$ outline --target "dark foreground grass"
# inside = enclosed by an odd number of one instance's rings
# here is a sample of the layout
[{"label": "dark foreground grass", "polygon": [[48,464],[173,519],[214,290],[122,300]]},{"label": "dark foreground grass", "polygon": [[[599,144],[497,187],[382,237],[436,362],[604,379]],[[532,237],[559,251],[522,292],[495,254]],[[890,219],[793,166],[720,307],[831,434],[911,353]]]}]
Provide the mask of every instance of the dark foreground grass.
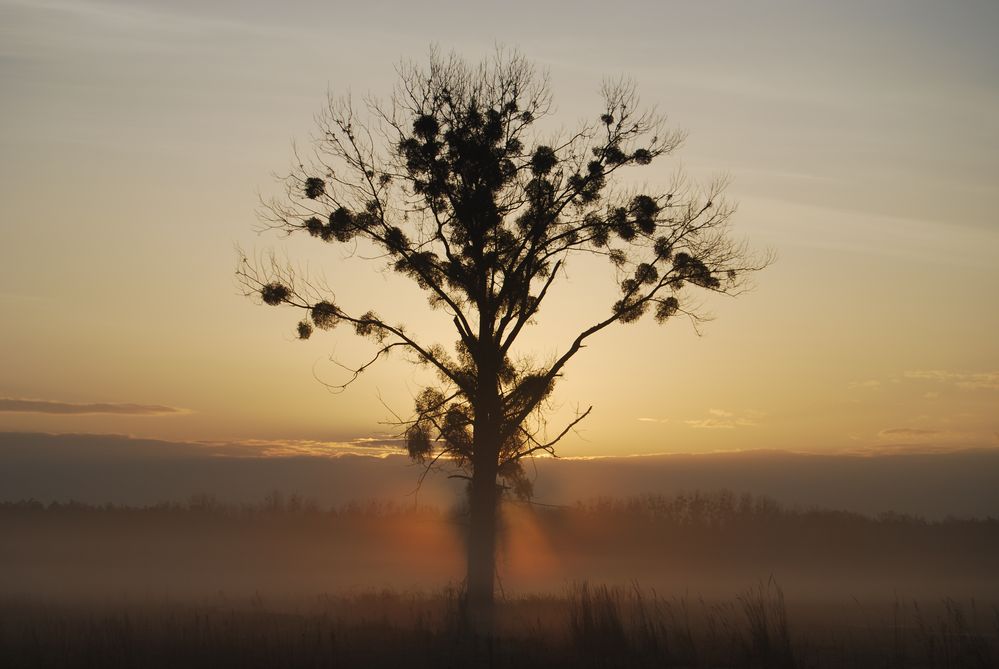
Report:
[{"label": "dark foreground grass", "polygon": [[306,602],[231,601],[220,595],[201,604],[116,602],[63,604],[8,600],[0,608],[0,666],[11,669],[23,667],[242,667],[518,667],[765,667],[770,668],[880,667],[987,668],[999,663],[999,610],[973,602],[944,601],[926,604],[897,600],[881,607],[797,605],[789,611],[780,588],[773,582],[762,584],[729,601],[715,602],[679,597],[665,598],[639,588],[613,588],[577,583],[562,596],[509,598],[500,603],[495,639],[476,638],[463,627],[459,594],[451,589],[431,596],[388,592],[319,597]]}]

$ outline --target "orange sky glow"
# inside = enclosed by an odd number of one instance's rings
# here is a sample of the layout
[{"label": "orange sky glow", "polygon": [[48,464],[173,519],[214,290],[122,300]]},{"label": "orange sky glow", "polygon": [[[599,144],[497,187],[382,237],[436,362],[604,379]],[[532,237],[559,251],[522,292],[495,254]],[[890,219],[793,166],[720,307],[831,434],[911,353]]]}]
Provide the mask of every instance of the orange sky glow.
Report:
[{"label": "orange sky glow", "polygon": [[[390,452],[393,412],[405,416],[428,373],[399,359],[385,360],[342,394],[331,394],[319,381],[343,381],[344,371],[331,361],[362,362],[372,346],[343,330],[296,342],[293,314],[261,307],[242,297],[233,277],[236,245],[255,253],[275,252],[328,281],[345,305],[372,307],[430,342],[453,343],[447,314],[431,311],[415,286],[342,249],[255,231],[259,198],[279,194],[275,179],[292,161],[292,141],[305,142],[327,93],[388,96],[399,59],[425,60],[431,41],[475,61],[500,43],[515,47],[551,75],[557,121],[569,126],[600,113],[599,85],[605,77],[633,77],[644,103],[657,106],[690,137],[676,155],[635,176],[637,185],[664,183],[681,167],[696,180],[729,177],[736,235],[777,258],[745,296],[705,299],[704,310],[717,316],[700,333],[680,319],[661,329],[649,319],[603,332],[571,363],[551,405],[553,429],[592,403],[594,413],[562,443],[561,454],[577,457],[751,449],[850,452],[999,447],[999,56],[999,6],[992,2],[758,3],[573,3],[573,10],[515,2],[503,17],[487,17],[459,4],[440,4],[444,22],[424,3],[366,3],[347,9],[310,1],[291,11],[266,3],[0,1],[0,431],[112,433],[159,439],[237,443],[268,454]],[[618,299],[612,274],[583,260],[570,262],[520,352],[549,357],[589,322],[585,315]],[[600,15],[608,11],[644,17],[610,28]]]}]

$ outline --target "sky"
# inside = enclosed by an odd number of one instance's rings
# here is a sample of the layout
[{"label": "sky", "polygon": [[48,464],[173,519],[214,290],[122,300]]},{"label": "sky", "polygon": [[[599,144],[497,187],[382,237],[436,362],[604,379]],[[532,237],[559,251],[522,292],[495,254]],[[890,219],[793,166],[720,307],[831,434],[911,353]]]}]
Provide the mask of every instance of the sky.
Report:
[{"label": "sky", "polygon": [[[262,307],[242,297],[234,279],[237,246],[259,254],[273,250],[328,280],[347,301],[372,307],[431,339],[452,342],[440,313],[431,313],[414,288],[334,249],[257,231],[258,199],[280,193],[274,175],[290,167],[293,142],[306,142],[327,94],[388,95],[401,60],[425,61],[431,43],[476,61],[499,44],[518,49],[550,75],[559,120],[570,126],[600,114],[599,85],[606,77],[631,76],[646,104],[655,105],[689,136],[677,154],[642,174],[649,183],[665,182],[678,167],[700,180],[727,175],[737,235],[777,258],[745,296],[707,300],[705,309],[718,316],[698,333],[681,320],[659,328],[650,319],[602,333],[571,364],[553,402],[552,426],[592,403],[594,413],[560,445],[566,457],[775,449],[814,453],[932,451],[999,446],[999,114],[999,5],[994,2],[739,2],[407,3],[0,0],[0,431],[112,434],[187,442],[284,443],[333,452],[391,436],[393,413],[405,415],[427,375],[396,358],[378,366],[342,394],[331,395],[318,380],[343,380],[335,363],[362,360],[370,345],[342,331],[295,342],[295,314]],[[587,305],[613,302],[613,283],[571,263],[529,339],[544,357],[571,340]]]}]

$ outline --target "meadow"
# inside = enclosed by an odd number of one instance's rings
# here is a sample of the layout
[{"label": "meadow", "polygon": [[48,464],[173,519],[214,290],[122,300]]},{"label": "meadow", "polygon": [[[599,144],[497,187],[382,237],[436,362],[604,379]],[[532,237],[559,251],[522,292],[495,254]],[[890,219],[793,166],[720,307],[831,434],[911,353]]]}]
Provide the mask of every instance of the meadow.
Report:
[{"label": "meadow", "polygon": [[504,512],[497,633],[493,640],[477,639],[464,628],[460,588],[463,510],[395,506],[374,502],[323,509],[305,499],[273,493],[257,505],[225,505],[204,494],[187,501],[140,508],[23,502],[0,504],[0,645],[5,667],[387,667],[540,666],[653,667],[991,667],[999,660],[999,520],[952,518],[938,521],[888,514],[875,517],[824,510],[786,508],[771,499],[723,492],[592,500],[563,508],[508,504]]}]

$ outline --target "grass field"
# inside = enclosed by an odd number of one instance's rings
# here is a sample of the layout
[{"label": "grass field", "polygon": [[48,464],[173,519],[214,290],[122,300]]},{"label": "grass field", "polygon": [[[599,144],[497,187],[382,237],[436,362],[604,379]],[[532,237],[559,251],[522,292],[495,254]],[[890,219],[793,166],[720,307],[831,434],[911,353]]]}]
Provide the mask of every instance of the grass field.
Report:
[{"label": "grass field", "polygon": [[74,605],[7,599],[0,608],[0,644],[4,667],[454,667],[477,666],[516,667],[915,667],[990,668],[999,660],[999,610],[973,602],[944,601],[925,603],[897,600],[887,605],[788,606],[779,587],[773,582],[758,585],[728,601],[660,597],[637,586],[627,589],[575,584],[562,596],[512,598],[501,601],[496,639],[476,639],[463,628],[458,593],[452,590],[435,594],[367,593],[271,604],[259,598],[237,601],[221,596],[201,603],[118,601]]},{"label": "grass field", "polygon": [[270,496],[263,504],[236,508],[200,496],[187,503],[138,508],[24,502],[0,504],[0,667],[561,667],[983,667],[999,664],[999,525],[992,519],[927,521],[894,515],[869,517],[830,511],[786,509],[768,499],[697,493],[685,495],[597,501],[559,509],[506,508],[501,536],[500,599],[495,638],[477,638],[464,627],[460,592],[452,585],[461,575],[461,512],[367,504],[325,510],[293,497]]}]

